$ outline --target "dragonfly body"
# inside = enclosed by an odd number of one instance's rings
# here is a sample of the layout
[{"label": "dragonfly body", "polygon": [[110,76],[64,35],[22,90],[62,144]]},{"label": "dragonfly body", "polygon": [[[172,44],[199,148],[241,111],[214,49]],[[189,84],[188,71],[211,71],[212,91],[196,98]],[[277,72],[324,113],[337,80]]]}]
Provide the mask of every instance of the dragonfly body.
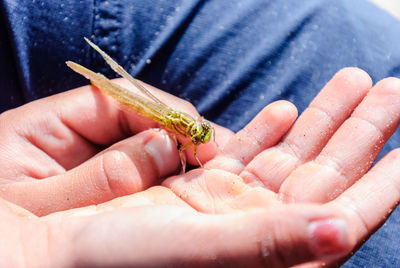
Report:
[{"label": "dragonfly body", "polygon": [[192,140],[179,149],[182,151],[193,145],[194,151],[194,155],[200,166],[203,166],[197,156],[197,146],[203,143],[209,142],[214,133],[214,129],[208,121],[196,118],[184,112],[178,111],[165,104],[152,94],[138,81],[131,76],[120,66],[113,60],[107,54],[94,44],[85,38],[85,39],[94,49],[100,53],[113,70],[129,81],[147,97],[146,98],[127,89],[113,82],[101,74],[92,71],[74,62],[68,61],[67,64],[71,69],[84,76],[103,92],[111,96],[123,104],[143,115],[159,123],[167,130],[178,135]]}]

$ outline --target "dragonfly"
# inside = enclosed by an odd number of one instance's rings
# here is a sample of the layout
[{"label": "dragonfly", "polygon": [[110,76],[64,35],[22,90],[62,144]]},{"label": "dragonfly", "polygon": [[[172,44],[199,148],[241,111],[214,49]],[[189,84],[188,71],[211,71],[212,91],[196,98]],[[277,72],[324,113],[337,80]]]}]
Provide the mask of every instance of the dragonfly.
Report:
[{"label": "dragonfly", "polygon": [[96,51],[100,54],[109,66],[118,74],[127,80],[146,97],[146,98],[126,88],[115,83],[100,73],[96,73],[85,67],[77,63],[70,61],[66,62],[67,66],[76,72],[87,78],[90,82],[104,93],[112,97],[122,104],[139,113],[153,120],[159,124],[170,133],[186,138],[191,140],[179,148],[180,155],[181,159],[182,169],[185,170],[186,161],[182,152],[193,145],[194,156],[200,167],[204,167],[197,156],[197,149],[200,144],[208,143],[213,136],[215,140],[215,131],[210,122],[202,118],[194,117],[184,112],[172,108],[160,100],[148,90],[136,79],[131,76],[127,71],[96,45],[85,37],[85,41]]}]

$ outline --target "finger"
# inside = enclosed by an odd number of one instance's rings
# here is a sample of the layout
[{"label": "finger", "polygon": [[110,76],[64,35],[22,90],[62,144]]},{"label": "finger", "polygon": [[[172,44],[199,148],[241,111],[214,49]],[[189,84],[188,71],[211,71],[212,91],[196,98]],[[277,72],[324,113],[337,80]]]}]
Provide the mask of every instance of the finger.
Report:
[{"label": "finger", "polygon": [[227,142],[222,150],[221,154],[206,165],[207,168],[221,168],[227,171],[237,174],[250,162],[253,157],[262,151],[276,144],[287,131],[297,117],[297,110],[294,105],[286,101],[277,101],[267,106],[247,125]]},{"label": "finger", "polygon": [[330,207],[341,209],[350,220],[359,243],[363,241],[383,223],[400,202],[400,148],[390,152],[375,165],[372,169],[353,185],[331,202],[327,204]]},{"label": "finger", "polygon": [[[106,96],[93,86],[86,86],[39,100],[2,115],[3,124],[12,129],[21,137],[28,140],[31,144],[43,153],[48,155],[50,160],[59,164],[67,170],[85,161],[97,153],[103,148],[117,141],[147,129],[161,126],[152,120],[134,111],[122,106],[110,97]],[[195,109],[187,102],[171,95],[146,85],[146,87],[165,102],[178,109],[196,115]],[[128,82],[122,79],[117,79],[116,82],[128,88],[132,87]]]},{"label": "finger", "polygon": [[[169,266],[208,267],[222,264],[249,267],[284,267],[316,259],[337,257],[349,252],[352,242],[347,231],[346,222],[317,207],[303,205],[271,210],[258,210],[243,213],[219,215],[196,214],[190,209],[168,206],[144,207],[98,215],[82,220],[82,218],[72,219],[61,227],[65,237],[74,237],[74,247],[63,245],[62,255],[52,256],[54,262],[60,259],[68,259],[81,266],[95,266],[100,264],[104,266]],[[94,244],[93,241],[102,241]]]},{"label": "finger", "polygon": [[[75,130],[81,135],[91,141],[97,144],[108,144],[114,142],[122,137],[140,132],[146,129],[151,128],[159,127],[159,125],[149,118],[120,104],[112,98],[103,94],[100,90],[91,86],[86,93],[94,96],[86,98],[91,100],[90,106],[85,100],[79,107],[83,110],[77,109],[77,104],[73,102],[80,97],[81,92],[77,92],[68,103],[69,105],[63,108],[61,112],[64,120]],[[141,82],[147,89],[157,97],[172,107],[190,114],[194,116],[198,116],[198,114],[193,106],[188,102]],[[126,79],[115,79],[114,82],[133,91],[137,91]],[[90,117],[83,120],[75,120],[83,115]],[[101,122],[92,122],[96,119],[103,121]]]},{"label": "finger", "polygon": [[262,182],[267,188],[277,192],[282,183],[293,170],[301,164],[317,156],[322,149],[333,134],[338,128],[350,115],[354,109],[366,95],[371,86],[371,79],[366,73],[359,69],[355,68],[345,68],[337,73],[328,83],[300,116],[281,143],[277,146],[258,155],[246,168],[240,176],[250,182]]},{"label": "finger", "polygon": [[318,157],[313,161],[305,164],[294,171],[282,185],[280,192],[287,201],[304,201],[325,202],[333,199],[350,186],[364,174],[370,167],[385,143],[394,132],[400,122],[400,80],[395,78],[389,78],[383,80],[376,85],[357,108],[352,115],[339,129],[331,139]]},{"label": "finger", "polygon": [[165,132],[153,131],[146,131],[115,145],[81,165],[67,172],[47,179],[16,183],[3,185],[0,192],[1,196],[31,211],[37,215],[45,215],[55,211],[101,203],[116,197],[141,191],[156,183],[162,178],[178,170],[180,161],[176,145]]}]

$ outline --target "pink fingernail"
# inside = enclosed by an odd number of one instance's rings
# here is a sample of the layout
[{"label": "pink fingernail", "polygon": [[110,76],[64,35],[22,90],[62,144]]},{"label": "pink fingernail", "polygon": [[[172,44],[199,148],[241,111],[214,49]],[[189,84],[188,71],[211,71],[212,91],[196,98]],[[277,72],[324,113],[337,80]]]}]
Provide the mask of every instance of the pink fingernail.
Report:
[{"label": "pink fingernail", "polygon": [[309,227],[310,235],[310,248],[313,253],[317,256],[322,257],[335,257],[344,253],[345,253],[348,247],[348,236],[347,225],[345,221],[338,219],[329,219],[327,220],[320,220],[312,222]]}]

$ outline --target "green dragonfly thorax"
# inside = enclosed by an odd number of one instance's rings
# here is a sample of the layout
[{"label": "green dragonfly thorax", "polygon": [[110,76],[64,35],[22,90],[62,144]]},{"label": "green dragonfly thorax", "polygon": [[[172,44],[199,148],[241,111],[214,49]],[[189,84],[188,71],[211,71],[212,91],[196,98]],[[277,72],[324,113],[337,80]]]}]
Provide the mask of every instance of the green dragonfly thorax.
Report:
[{"label": "green dragonfly thorax", "polygon": [[211,123],[205,120],[195,118],[188,114],[172,109],[168,109],[169,111],[165,113],[166,117],[161,118],[160,122],[168,129],[173,132],[181,136],[185,137],[190,138],[193,145],[198,145],[202,143],[206,143],[210,141],[210,140],[213,135],[214,129],[211,124]]}]

